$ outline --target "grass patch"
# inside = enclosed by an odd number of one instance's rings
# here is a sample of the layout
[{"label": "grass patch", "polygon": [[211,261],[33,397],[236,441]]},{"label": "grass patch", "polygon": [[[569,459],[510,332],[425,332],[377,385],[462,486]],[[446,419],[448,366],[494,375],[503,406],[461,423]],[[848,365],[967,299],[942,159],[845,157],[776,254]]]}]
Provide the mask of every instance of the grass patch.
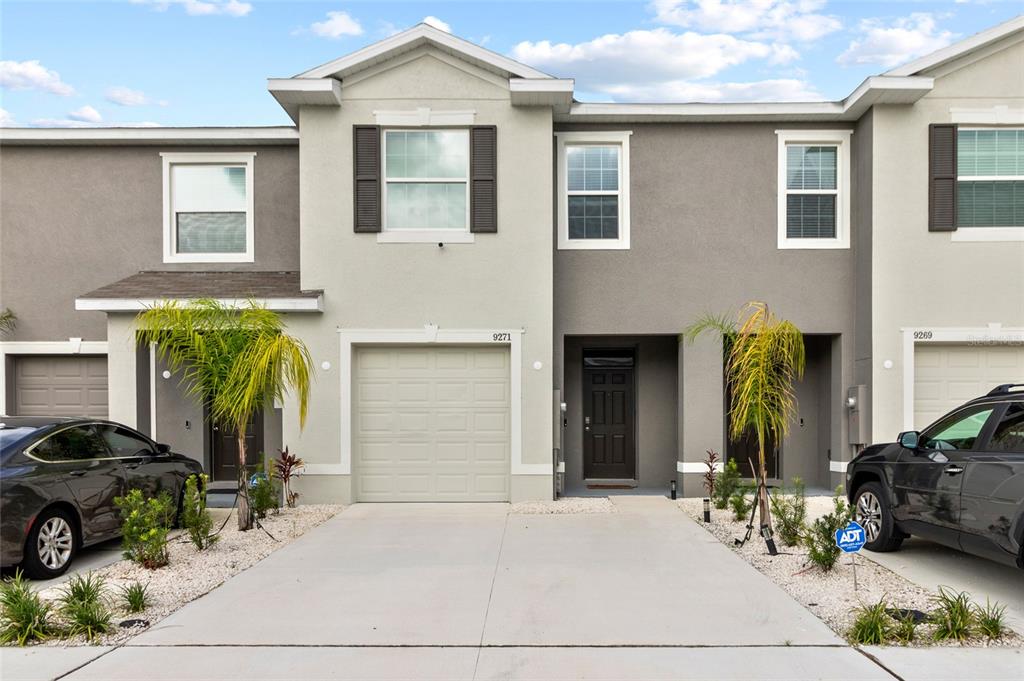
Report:
[{"label": "grass patch", "polygon": [[14,642],[22,646],[31,641],[45,640],[53,634],[53,627],[50,621],[51,606],[40,598],[38,594],[24,578],[21,570],[16,570],[13,578],[5,579],[0,585],[0,643],[9,643]]}]

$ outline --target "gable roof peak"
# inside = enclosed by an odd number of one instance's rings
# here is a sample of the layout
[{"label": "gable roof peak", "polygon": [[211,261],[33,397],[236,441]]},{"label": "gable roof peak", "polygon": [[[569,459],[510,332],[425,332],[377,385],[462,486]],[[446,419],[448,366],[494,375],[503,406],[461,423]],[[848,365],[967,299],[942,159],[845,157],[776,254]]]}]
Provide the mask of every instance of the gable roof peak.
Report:
[{"label": "gable roof peak", "polygon": [[927,71],[963,57],[1012,35],[1024,31],[1024,13],[1000,24],[970,36],[969,37],[890,70],[882,75],[887,76],[907,76],[920,75]]}]

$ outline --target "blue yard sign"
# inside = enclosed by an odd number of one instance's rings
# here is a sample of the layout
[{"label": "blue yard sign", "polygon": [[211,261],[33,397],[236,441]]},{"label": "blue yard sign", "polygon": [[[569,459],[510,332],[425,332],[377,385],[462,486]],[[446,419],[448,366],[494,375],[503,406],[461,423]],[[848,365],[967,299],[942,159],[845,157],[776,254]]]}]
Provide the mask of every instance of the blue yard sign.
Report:
[{"label": "blue yard sign", "polygon": [[844,552],[849,553],[855,553],[861,550],[866,542],[866,533],[863,527],[855,521],[850,521],[847,526],[836,531],[835,536],[836,545]]}]

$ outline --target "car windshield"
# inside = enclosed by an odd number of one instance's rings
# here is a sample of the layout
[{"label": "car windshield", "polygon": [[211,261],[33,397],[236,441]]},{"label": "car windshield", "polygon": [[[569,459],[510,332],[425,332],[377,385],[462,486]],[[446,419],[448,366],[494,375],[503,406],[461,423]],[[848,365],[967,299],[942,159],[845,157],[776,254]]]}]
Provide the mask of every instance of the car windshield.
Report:
[{"label": "car windshield", "polygon": [[6,460],[8,454],[14,451],[16,445],[38,431],[38,427],[26,426],[8,426],[0,422],[0,457]]}]

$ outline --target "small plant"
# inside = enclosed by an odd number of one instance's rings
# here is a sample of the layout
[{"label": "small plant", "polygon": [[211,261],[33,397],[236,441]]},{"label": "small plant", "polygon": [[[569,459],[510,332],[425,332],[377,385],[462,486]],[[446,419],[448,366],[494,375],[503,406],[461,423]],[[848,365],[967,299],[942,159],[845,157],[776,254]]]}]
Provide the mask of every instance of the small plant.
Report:
[{"label": "small plant", "polygon": [[708,468],[704,474],[704,479],[703,484],[707,498],[713,498],[715,494],[716,482],[718,475],[716,468],[719,457],[718,453],[711,449],[706,450],[706,458],[703,464]]},{"label": "small plant", "polygon": [[748,496],[748,492],[753,491],[745,486],[741,486],[729,497],[729,505],[733,512],[735,520],[740,521],[744,520],[750,512],[753,506],[753,502]]},{"label": "small plant", "polygon": [[896,641],[903,644],[910,644],[915,640],[918,621],[913,614],[908,612],[901,615],[893,615],[891,610],[890,613],[896,624],[892,627],[891,634],[892,638]]},{"label": "small plant", "polygon": [[46,639],[54,632],[50,621],[51,605],[40,598],[38,593],[24,579],[23,574],[20,570],[16,570],[13,578],[4,579],[0,586],[0,643],[17,642],[21,647],[30,641]]},{"label": "small plant", "polygon": [[842,486],[836,489],[833,499],[833,511],[815,520],[811,525],[804,538],[804,543],[808,551],[808,557],[811,562],[826,572],[831,571],[841,555],[841,551],[835,543],[835,532],[848,524],[851,518],[851,510],[842,497]]},{"label": "small plant", "polygon": [[191,475],[186,479],[183,503],[183,524],[191,541],[198,551],[202,551],[208,548],[219,539],[217,535],[211,535],[213,521],[206,504],[206,491],[209,477],[205,474],[199,476]]},{"label": "small plant", "polygon": [[977,627],[981,634],[990,639],[999,639],[1006,633],[1005,614],[1006,606],[995,603],[990,603],[987,598],[985,607],[975,605],[975,618],[977,623]]},{"label": "small plant", "polygon": [[280,450],[279,457],[274,462],[274,472],[276,476],[281,482],[284,494],[285,502],[288,508],[294,508],[299,494],[291,490],[291,481],[305,465],[303,459],[290,454],[287,446],[282,450]]},{"label": "small plant", "polygon": [[790,547],[798,545],[801,539],[806,532],[806,517],[807,513],[805,493],[806,487],[802,479],[798,477],[793,479],[793,488],[789,493],[784,489],[770,495],[771,510],[777,522],[776,529],[783,544]]},{"label": "small plant", "polygon": [[158,497],[145,499],[139,489],[133,489],[125,497],[116,497],[114,501],[120,511],[122,519],[122,544],[124,557],[149,569],[155,569],[166,565],[169,560],[167,546],[168,542],[169,520],[174,517],[174,504],[168,492],[162,492]]},{"label": "small plant", "polygon": [[104,598],[105,581],[102,576],[94,576],[91,572],[85,576],[78,575],[72,576],[63,589],[58,601],[62,606],[72,602],[87,603],[100,602]]},{"label": "small plant", "polygon": [[730,460],[725,463],[722,473],[718,474],[714,492],[712,496],[715,507],[721,510],[729,507],[729,501],[740,484],[741,480],[740,473],[738,466],[734,460]]},{"label": "small plant", "polygon": [[249,501],[251,509],[257,519],[264,519],[270,510],[277,512],[280,505],[280,492],[271,472],[269,476],[261,471],[255,475],[255,484],[250,484]]},{"label": "small plant", "polygon": [[973,633],[976,622],[974,609],[966,592],[955,592],[940,585],[938,593],[933,599],[936,604],[936,608],[931,614],[931,620],[934,625],[933,637],[937,641],[953,640],[958,641],[964,641],[970,638]]},{"label": "small plant", "polygon": [[120,591],[125,608],[130,613],[138,613],[144,611],[149,604],[149,600],[148,585],[144,585],[139,582],[134,582],[126,586],[121,587]]},{"label": "small plant", "polygon": [[90,642],[98,635],[108,632],[111,628],[111,614],[106,604],[104,591],[105,583],[102,577],[94,577],[91,573],[85,577],[79,575],[72,577],[58,599],[61,617],[67,622],[67,633],[72,636],[84,635]]},{"label": "small plant", "polygon": [[847,634],[849,639],[853,643],[863,645],[879,645],[885,642],[893,632],[892,619],[887,612],[887,604],[884,597],[873,605],[863,605],[856,610],[856,617]]}]

